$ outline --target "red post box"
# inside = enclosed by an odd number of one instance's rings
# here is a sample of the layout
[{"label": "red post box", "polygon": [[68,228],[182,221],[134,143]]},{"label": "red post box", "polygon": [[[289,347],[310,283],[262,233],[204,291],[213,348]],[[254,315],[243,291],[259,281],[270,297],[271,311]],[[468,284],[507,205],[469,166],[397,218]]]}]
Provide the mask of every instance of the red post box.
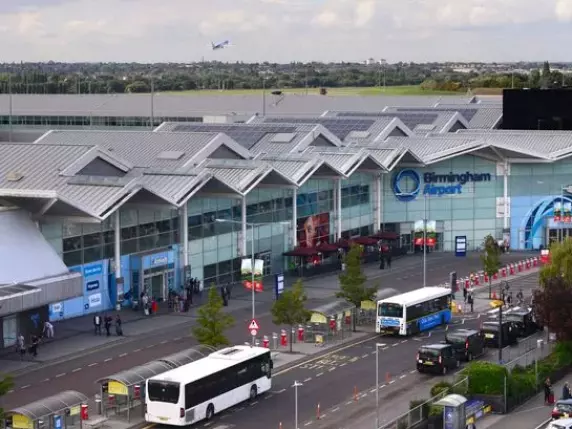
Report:
[{"label": "red post box", "polygon": [[268,336],[264,336],[263,339],[263,347],[265,348],[269,348],[269,338]]},{"label": "red post box", "polygon": [[141,390],[140,385],[134,385],[133,388],[133,393],[134,399],[140,399],[141,397]]},{"label": "red post box", "polygon": [[281,340],[280,340],[282,348],[287,346],[287,333],[285,329],[281,330]]},{"label": "red post box", "polygon": [[304,332],[305,334],[304,326],[300,325],[299,325],[297,333],[298,333],[298,337],[297,337],[299,342],[303,342],[304,340]]},{"label": "red post box", "polygon": [[81,420],[85,420],[84,421],[89,419],[88,405],[86,404],[81,404],[80,412]]}]

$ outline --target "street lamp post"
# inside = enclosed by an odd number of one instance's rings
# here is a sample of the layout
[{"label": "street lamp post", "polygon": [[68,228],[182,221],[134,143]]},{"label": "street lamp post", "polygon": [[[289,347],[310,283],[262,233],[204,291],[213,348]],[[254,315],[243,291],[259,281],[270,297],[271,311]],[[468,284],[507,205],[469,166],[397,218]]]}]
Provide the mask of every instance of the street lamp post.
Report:
[{"label": "street lamp post", "polygon": [[376,344],[376,424],[375,429],[379,429],[380,424],[379,419],[379,348],[384,346],[383,344],[377,343]]},{"label": "street lamp post", "polygon": [[427,196],[424,192],[424,208],[423,231],[423,287],[426,287],[427,269],[427,265],[426,261],[427,255]]},{"label": "street lamp post", "polygon": [[294,383],[292,387],[294,387],[295,393],[295,425],[294,429],[299,429],[298,424],[298,387],[304,386],[302,385],[304,384],[297,381],[294,381]]}]

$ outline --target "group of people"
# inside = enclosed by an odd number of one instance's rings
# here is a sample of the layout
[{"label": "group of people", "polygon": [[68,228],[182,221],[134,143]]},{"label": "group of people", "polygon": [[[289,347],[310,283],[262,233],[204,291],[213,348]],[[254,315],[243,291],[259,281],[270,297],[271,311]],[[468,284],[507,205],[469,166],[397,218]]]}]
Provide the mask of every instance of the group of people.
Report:
[{"label": "group of people", "polygon": [[[552,384],[550,378],[546,378],[544,385],[544,401],[546,405],[550,405],[554,404],[555,399],[554,398],[554,393]],[[562,397],[561,399],[565,400],[572,399],[572,391],[568,382],[565,382],[562,389]]]},{"label": "group of people", "polygon": [[31,357],[37,357],[38,353],[38,349],[40,344],[42,340],[53,339],[55,331],[53,324],[48,321],[44,322],[42,331],[40,335],[32,334],[28,343],[27,344],[23,333],[20,333],[17,338],[16,345],[17,351],[21,359],[25,359],[24,358],[27,352]]},{"label": "group of people", "polygon": [[117,336],[123,336],[122,324],[121,315],[117,314],[114,319],[112,316],[108,315],[101,316],[100,314],[95,314],[93,318],[94,332],[95,335],[102,335],[102,325],[105,329],[107,337],[111,336],[111,329],[114,324],[115,326],[115,331]]}]

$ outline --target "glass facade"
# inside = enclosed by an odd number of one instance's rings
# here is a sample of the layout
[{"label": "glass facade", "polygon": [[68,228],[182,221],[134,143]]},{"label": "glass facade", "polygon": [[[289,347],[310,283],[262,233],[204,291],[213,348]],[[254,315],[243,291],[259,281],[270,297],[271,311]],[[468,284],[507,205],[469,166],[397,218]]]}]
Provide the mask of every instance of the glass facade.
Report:
[{"label": "glass facade", "polygon": [[[427,220],[436,222],[437,243],[436,250],[453,251],[455,236],[466,236],[471,250],[480,246],[484,237],[489,234],[502,239],[503,217],[497,215],[497,203],[503,195],[503,175],[497,175],[497,165],[493,162],[473,156],[461,156],[423,168],[413,169],[420,178],[420,192],[414,200],[406,202],[399,200],[393,188],[393,178],[401,169],[384,177],[382,204],[383,229],[392,230],[401,234],[402,245],[413,248],[413,235],[415,223],[424,220],[425,207],[427,210]],[[458,176],[467,174],[475,175],[485,175],[481,181],[467,181],[461,184],[463,178]],[[411,191],[415,185],[410,177],[399,185],[403,191]],[[430,189],[445,188],[441,196],[438,189],[426,195],[423,193],[428,185]],[[425,181],[425,174],[434,173],[429,184]]]}]

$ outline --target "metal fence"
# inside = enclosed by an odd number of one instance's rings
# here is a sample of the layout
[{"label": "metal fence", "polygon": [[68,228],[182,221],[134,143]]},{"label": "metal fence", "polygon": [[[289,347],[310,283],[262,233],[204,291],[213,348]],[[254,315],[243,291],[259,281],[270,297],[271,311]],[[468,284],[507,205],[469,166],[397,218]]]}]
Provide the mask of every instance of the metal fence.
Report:
[{"label": "metal fence", "polygon": [[429,418],[431,411],[431,406],[448,395],[453,393],[463,395],[467,395],[469,384],[469,377],[464,377],[458,381],[448,389],[443,391],[439,394],[429,399],[423,403],[413,408],[391,421],[381,425],[378,429],[409,429]]},{"label": "metal fence", "polygon": [[537,335],[534,335],[525,339],[520,342],[527,341],[526,345],[525,354],[513,352],[511,357],[510,350],[506,355],[504,354],[506,349],[510,349],[510,347],[503,349],[503,361],[507,363],[503,364],[511,374],[515,368],[526,368],[536,364],[540,360],[545,358],[551,354],[554,349],[555,343],[551,342],[547,342],[543,339],[539,339]]}]

